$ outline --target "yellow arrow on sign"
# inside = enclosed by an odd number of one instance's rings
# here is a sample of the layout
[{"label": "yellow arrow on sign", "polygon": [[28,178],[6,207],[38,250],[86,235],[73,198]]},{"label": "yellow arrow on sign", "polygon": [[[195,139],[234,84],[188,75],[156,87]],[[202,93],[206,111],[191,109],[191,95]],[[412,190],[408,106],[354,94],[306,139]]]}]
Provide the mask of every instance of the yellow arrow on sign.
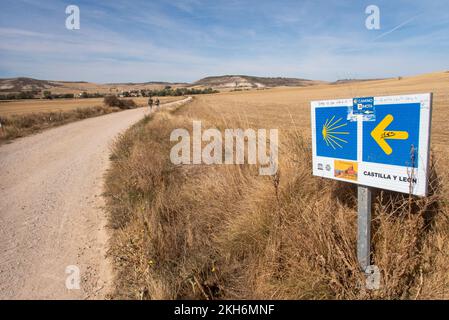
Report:
[{"label": "yellow arrow on sign", "polygon": [[391,114],[388,114],[376,127],[371,133],[371,135],[381,148],[389,156],[393,151],[389,144],[384,140],[389,139],[406,140],[409,136],[407,131],[390,131],[384,130],[393,122],[394,118]]}]

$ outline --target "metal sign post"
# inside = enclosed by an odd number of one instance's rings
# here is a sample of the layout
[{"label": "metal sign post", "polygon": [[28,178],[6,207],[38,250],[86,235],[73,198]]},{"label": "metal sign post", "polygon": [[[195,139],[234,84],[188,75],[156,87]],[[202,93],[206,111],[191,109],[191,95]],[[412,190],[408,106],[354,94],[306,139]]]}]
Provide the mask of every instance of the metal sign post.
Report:
[{"label": "metal sign post", "polygon": [[371,189],[368,187],[358,185],[358,221],[357,244],[357,256],[359,264],[364,272],[370,264],[370,254],[371,226]]}]

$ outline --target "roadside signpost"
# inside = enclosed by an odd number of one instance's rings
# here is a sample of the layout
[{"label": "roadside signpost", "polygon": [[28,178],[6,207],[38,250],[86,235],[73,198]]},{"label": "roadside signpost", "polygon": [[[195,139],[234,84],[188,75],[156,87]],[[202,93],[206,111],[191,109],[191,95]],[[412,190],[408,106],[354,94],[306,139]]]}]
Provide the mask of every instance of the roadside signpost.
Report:
[{"label": "roadside signpost", "polygon": [[360,266],[364,271],[370,264],[371,187],[423,196],[427,196],[431,116],[432,93],[422,94],[380,97],[364,97],[348,99],[317,101],[311,102],[312,149],[313,155],[313,175],[358,184],[358,240],[357,255]]}]

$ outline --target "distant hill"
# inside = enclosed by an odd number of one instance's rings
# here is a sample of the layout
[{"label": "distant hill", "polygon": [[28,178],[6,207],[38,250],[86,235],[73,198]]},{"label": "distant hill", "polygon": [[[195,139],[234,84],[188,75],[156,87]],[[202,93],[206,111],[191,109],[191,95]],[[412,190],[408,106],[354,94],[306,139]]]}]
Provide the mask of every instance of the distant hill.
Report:
[{"label": "distant hill", "polygon": [[0,79],[0,92],[19,92],[26,91],[45,90],[56,87],[62,86],[62,84],[57,83],[53,81],[41,80],[23,77],[18,78]]},{"label": "distant hill", "polygon": [[343,84],[350,83],[361,82],[372,81],[385,80],[389,78],[376,78],[374,79],[341,79],[331,83],[329,84]]},{"label": "distant hill", "polygon": [[274,77],[261,77],[242,75],[226,75],[222,76],[213,76],[204,78],[192,84],[196,86],[201,86],[212,87],[218,89],[229,88],[264,88],[268,87],[291,86],[307,86],[319,84],[325,82],[296,78]]},{"label": "distant hill", "polygon": [[182,83],[173,83],[157,81],[141,83],[120,83],[100,84],[83,81],[67,81],[41,80],[23,77],[16,78],[0,79],[0,93],[6,94],[9,93],[17,93],[29,91],[50,91],[53,93],[72,93],[76,94],[81,92],[96,93],[115,93],[125,91],[147,89],[162,89],[166,86],[170,86],[175,88],[180,87],[186,87],[190,84]]},{"label": "distant hill", "polygon": [[274,77],[261,77],[242,75],[225,75],[223,76],[213,76],[204,78],[191,84],[187,83],[175,83],[160,81],[152,81],[140,83],[114,83],[100,84],[83,81],[67,81],[41,80],[24,77],[0,79],[0,93],[17,93],[27,91],[43,91],[47,90],[53,93],[79,93],[85,91],[91,93],[99,92],[100,93],[114,93],[123,91],[147,89],[162,89],[166,86],[170,86],[174,88],[183,87],[210,87],[216,89],[238,89],[267,88],[283,86],[309,86],[324,83],[326,82],[296,78]]},{"label": "distant hill", "polygon": [[187,86],[190,84],[188,83],[180,83],[176,82],[174,83],[170,82],[156,81],[148,81],[150,82],[136,83],[132,82],[124,83],[109,83],[105,85],[116,86],[141,86],[150,85],[169,86]]}]

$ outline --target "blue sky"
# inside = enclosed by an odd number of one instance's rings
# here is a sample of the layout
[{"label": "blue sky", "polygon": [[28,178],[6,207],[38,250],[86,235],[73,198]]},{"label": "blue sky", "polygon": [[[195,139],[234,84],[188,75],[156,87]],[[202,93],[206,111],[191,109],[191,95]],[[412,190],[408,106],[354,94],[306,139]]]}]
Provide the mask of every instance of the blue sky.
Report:
[{"label": "blue sky", "polygon": [[[145,1],[141,0],[76,1],[50,0],[0,0],[0,77],[28,76],[43,79],[92,81],[96,82],[193,81],[208,75],[243,74],[262,76],[282,76],[326,80],[349,78],[375,78],[449,70],[449,0],[422,1],[418,0],[363,1],[347,0],[246,1],[196,0]],[[65,7],[72,4],[78,5],[81,12],[81,30],[67,30]],[[367,30],[365,8],[372,3],[380,8],[381,30]]]}]

